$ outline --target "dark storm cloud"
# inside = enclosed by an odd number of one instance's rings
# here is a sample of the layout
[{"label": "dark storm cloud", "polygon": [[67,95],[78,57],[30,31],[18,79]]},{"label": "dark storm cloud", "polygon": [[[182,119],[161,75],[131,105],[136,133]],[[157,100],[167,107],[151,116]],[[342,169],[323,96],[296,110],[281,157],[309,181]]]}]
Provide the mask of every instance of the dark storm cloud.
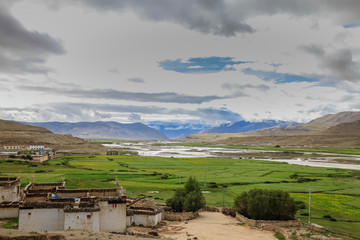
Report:
[{"label": "dark storm cloud", "polygon": [[[237,35],[239,33],[251,33],[255,31],[246,21],[249,17],[265,15],[288,14],[298,16],[305,16],[309,15],[330,17],[335,21],[345,26],[358,22],[360,15],[360,1],[356,0],[323,0],[319,1],[309,0],[241,0],[234,1],[218,0],[71,0],[67,0],[67,4],[81,3],[101,11],[115,11],[119,12],[132,11],[143,19],[158,22],[170,22],[181,25],[185,28],[203,33],[209,33],[228,37]],[[57,0],[57,4],[47,1],[44,2],[54,9],[65,2]]]},{"label": "dark storm cloud", "polygon": [[360,64],[356,62],[354,62],[352,56],[352,52],[348,49],[343,49],[328,55],[324,58],[322,60],[321,66],[322,66],[328,69],[337,77],[341,79],[352,81],[360,81]]},{"label": "dark storm cloud", "polygon": [[351,81],[360,81],[360,63],[353,60],[352,51],[349,49],[341,49],[331,53],[327,53],[321,46],[315,45],[307,45],[299,47],[304,51],[315,56],[319,61],[319,67],[326,69],[329,73],[329,77],[341,79]]},{"label": "dark storm cloud", "polygon": [[[217,35],[228,36],[234,36],[238,33],[250,33],[254,31],[249,25],[245,23],[237,16],[232,16],[227,13],[227,5],[224,0],[76,0],[76,1],[99,10],[102,11],[115,11],[122,12],[130,10],[137,14],[140,18],[157,22],[170,22],[181,25],[188,29],[198,31],[205,34],[209,33]],[[71,4],[75,2],[74,0],[68,1],[66,2]]]},{"label": "dark storm cloud", "polygon": [[43,65],[49,56],[54,55],[63,54],[65,51],[60,41],[54,39],[46,33],[42,33],[27,30],[16,18],[11,15],[9,8],[11,4],[6,1],[0,1],[0,72],[5,73],[22,73],[26,72],[37,73],[45,73],[51,70]]},{"label": "dark storm cloud", "polygon": [[131,92],[121,91],[110,89],[93,89],[91,90],[59,88],[55,89],[51,87],[37,86],[19,86],[18,88],[22,90],[42,92],[44,93],[60,95],[77,98],[95,98],[104,99],[125,100],[129,101],[150,102],[178,103],[183,104],[200,104],[205,102],[209,102],[215,100],[229,98],[228,96],[222,97],[213,95],[205,96],[194,96],[182,94],[171,92],[151,93],[139,92]]}]

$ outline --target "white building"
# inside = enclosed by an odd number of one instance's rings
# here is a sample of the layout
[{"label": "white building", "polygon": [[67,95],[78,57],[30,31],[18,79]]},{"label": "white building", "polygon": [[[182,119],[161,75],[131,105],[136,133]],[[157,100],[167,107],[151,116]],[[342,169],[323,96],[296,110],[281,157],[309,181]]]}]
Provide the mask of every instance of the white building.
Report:
[{"label": "white building", "polygon": [[45,146],[43,145],[29,145],[28,148],[30,151],[41,151],[45,149]]}]

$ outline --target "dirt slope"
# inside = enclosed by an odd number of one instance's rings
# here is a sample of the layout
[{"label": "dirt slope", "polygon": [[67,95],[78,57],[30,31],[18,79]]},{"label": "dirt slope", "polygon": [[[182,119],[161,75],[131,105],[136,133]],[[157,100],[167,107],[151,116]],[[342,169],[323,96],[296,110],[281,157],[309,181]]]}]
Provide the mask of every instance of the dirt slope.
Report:
[{"label": "dirt slope", "polygon": [[338,124],[352,122],[360,120],[360,112],[342,112],[335,114],[329,114],[311,121],[308,123],[282,129],[268,129],[257,131],[249,132],[242,135],[255,136],[279,136],[302,135],[306,135],[321,131]]},{"label": "dirt slope", "polygon": [[55,149],[61,152],[86,153],[91,154],[103,152],[106,148],[100,145],[88,144],[85,140],[68,135],[55,134],[45,128],[32,126],[14,122],[10,121],[0,120],[0,148],[4,145],[23,145],[38,144],[42,144]]},{"label": "dirt slope", "polygon": [[317,133],[315,134],[322,135],[328,135],[347,136],[360,136],[360,120],[358,121],[346,123],[342,123],[331,127],[323,131]]}]

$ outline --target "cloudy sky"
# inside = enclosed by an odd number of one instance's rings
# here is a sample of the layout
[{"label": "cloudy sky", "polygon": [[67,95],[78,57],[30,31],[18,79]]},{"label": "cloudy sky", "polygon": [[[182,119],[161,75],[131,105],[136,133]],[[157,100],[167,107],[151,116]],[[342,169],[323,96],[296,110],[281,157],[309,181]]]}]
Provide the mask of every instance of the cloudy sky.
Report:
[{"label": "cloudy sky", "polygon": [[259,121],[265,119],[271,119],[304,122],[329,113],[360,111],[360,1],[354,0],[146,0],[0,0],[0,119],[23,121],[89,121],[148,122],[157,121],[202,123],[212,125],[243,120]]}]

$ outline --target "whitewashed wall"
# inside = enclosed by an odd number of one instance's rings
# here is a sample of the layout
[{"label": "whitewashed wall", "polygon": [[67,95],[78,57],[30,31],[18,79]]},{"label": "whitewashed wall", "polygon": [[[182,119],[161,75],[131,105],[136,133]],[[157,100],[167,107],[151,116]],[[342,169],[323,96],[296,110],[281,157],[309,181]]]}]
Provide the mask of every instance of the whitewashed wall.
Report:
[{"label": "whitewashed wall", "polygon": [[98,203],[100,208],[101,209],[99,213],[100,227],[100,231],[109,231],[124,232],[126,229],[126,204],[124,203],[112,204],[108,204],[108,202],[106,201],[101,201]]},{"label": "whitewashed wall", "polygon": [[3,202],[9,202],[16,201],[19,196],[18,190],[17,187],[20,187],[20,182],[19,184],[11,187],[0,186],[0,203]]},{"label": "whitewashed wall", "polygon": [[18,206],[14,207],[10,207],[12,208],[6,207],[7,208],[3,207],[5,208],[0,207],[0,219],[14,218],[18,218],[19,214],[19,210]]},{"label": "whitewashed wall", "polygon": [[141,226],[150,227],[156,226],[159,222],[161,222],[162,217],[162,213],[159,213],[155,215],[151,215],[141,214],[134,212],[134,214],[132,218],[132,222],[137,226]]},{"label": "whitewashed wall", "polygon": [[79,229],[95,231],[99,231],[99,212],[65,212],[64,229],[64,230],[73,229]]},{"label": "whitewashed wall", "polygon": [[55,208],[45,208],[41,209],[19,209],[19,230],[38,231],[46,231],[44,230],[51,231],[64,230],[64,213],[63,209]]}]

